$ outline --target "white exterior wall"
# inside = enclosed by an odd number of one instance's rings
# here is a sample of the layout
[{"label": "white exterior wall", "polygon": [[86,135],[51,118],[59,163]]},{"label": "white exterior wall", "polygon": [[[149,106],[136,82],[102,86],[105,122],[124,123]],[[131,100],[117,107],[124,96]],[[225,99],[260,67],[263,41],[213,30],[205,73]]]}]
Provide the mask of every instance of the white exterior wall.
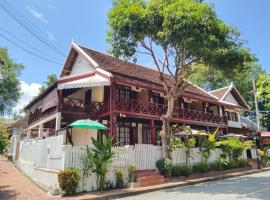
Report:
[{"label": "white exterior wall", "polygon": [[[235,110],[224,109],[227,111],[236,113],[238,118],[238,122],[233,121],[229,121],[228,119],[228,125],[229,127],[238,128],[242,128],[241,120],[240,116],[240,112]],[[225,99],[226,102],[232,103],[238,105],[239,105],[237,101],[230,92]]]},{"label": "white exterior wall", "polygon": [[225,99],[226,102],[232,103],[238,105],[240,105],[238,103],[231,93],[229,93]]},{"label": "white exterior wall", "polygon": [[79,54],[72,68],[72,72],[71,70],[70,75],[81,74],[94,72],[95,70],[95,69],[83,56]]},{"label": "white exterior wall", "polygon": [[242,125],[240,116],[240,112],[233,110],[225,109],[225,111],[232,112],[236,113],[238,118],[238,122],[228,120],[228,125],[229,127],[238,128],[242,128]]}]

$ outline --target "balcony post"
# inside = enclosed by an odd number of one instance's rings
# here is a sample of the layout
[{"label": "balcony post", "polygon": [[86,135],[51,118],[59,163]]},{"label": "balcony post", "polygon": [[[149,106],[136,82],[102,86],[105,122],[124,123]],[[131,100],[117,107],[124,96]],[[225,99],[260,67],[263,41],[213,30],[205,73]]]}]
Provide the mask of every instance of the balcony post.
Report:
[{"label": "balcony post", "polygon": [[62,110],[63,98],[62,94],[62,90],[58,90],[58,109],[57,107],[58,111],[61,111]]},{"label": "balcony post", "polygon": [[116,134],[117,130],[116,127],[117,119],[117,115],[115,114],[111,114],[110,117],[110,133],[112,140],[114,146],[116,144],[118,140],[117,139],[117,132]]},{"label": "balcony post", "polygon": [[154,126],[154,121],[152,118],[150,121],[150,132],[151,138],[151,142],[154,146],[156,144],[156,140]]},{"label": "balcony post", "polygon": [[109,97],[110,101],[109,104],[110,120],[110,134],[113,140],[113,144],[116,144],[117,140],[116,135],[116,129],[117,115],[114,113],[113,113],[115,101],[114,93],[115,91],[115,83],[113,82],[111,82],[110,87],[110,99]]}]

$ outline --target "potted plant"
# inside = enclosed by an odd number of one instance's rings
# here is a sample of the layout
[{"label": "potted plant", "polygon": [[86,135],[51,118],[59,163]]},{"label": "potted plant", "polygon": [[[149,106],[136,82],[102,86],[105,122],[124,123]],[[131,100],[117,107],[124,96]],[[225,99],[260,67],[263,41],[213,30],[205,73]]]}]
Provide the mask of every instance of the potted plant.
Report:
[{"label": "potted plant", "polygon": [[128,169],[129,183],[129,187],[131,188],[135,187],[135,180],[136,182],[135,177],[136,168],[137,168],[135,163],[132,163],[128,165]]},{"label": "potted plant", "polygon": [[124,186],[124,172],[123,168],[118,168],[115,170],[116,182],[116,187],[119,188],[123,188]]}]

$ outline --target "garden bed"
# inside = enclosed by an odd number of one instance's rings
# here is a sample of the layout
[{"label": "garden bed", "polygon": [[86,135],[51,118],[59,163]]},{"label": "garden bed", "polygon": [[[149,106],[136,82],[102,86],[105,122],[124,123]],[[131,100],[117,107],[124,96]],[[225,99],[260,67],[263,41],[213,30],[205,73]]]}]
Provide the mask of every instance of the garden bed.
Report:
[{"label": "garden bed", "polygon": [[237,168],[224,170],[218,171],[211,171],[203,173],[190,175],[191,176],[183,176],[169,177],[165,179],[165,183],[172,182],[182,181],[195,179],[202,178],[212,177],[220,175],[225,175],[238,172],[248,171],[252,169],[251,167],[244,167],[242,168]]}]

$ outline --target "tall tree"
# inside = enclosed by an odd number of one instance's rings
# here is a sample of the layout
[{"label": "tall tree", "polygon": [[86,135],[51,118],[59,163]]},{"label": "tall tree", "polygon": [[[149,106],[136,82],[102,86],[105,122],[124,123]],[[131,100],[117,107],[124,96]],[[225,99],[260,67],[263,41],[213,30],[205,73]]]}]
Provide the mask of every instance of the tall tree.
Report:
[{"label": "tall tree", "polygon": [[159,77],[165,91],[165,97],[167,101],[167,110],[165,114],[160,117],[163,123],[163,129],[161,133],[163,152],[164,157],[168,157],[167,144],[170,131],[170,122],[172,115],[174,106],[174,102],[188,85],[187,79],[195,72],[190,65],[194,64],[203,63],[228,72],[234,68],[242,69],[243,63],[247,60],[251,60],[251,57],[247,49],[242,47],[242,42],[239,38],[239,32],[233,27],[226,24],[217,17],[212,5],[196,0],[114,0],[112,9],[108,12],[108,21],[109,25],[108,36],[108,40],[111,45],[111,52],[116,56],[122,56],[126,58],[133,58],[140,54],[145,54],[150,56],[156,68],[159,73]]},{"label": "tall tree", "polygon": [[207,90],[213,90],[230,85],[232,81],[236,87],[248,104],[252,107],[254,103],[254,98],[251,92],[253,90],[252,79],[258,80],[259,76],[266,73],[259,64],[251,62],[253,63],[246,63],[244,69],[241,70],[237,69],[232,69],[231,73],[224,73],[224,71],[214,68],[210,66],[202,65],[193,65],[192,67],[197,70],[197,73],[190,77],[190,81],[200,86]]},{"label": "tall tree", "polygon": [[56,82],[58,78],[57,79],[57,75],[53,74],[49,74],[47,77],[47,80],[42,83],[44,84],[39,90],[39,94],[43,93],[45,90]]},{"label": "tall tree", "polygon": [[257,82],[257,95],[259,102],[259,110],[261,111],[261,115],[260,119],[262,123],[262,125],[265,129],[270,130],[270,111],[269,113],[270,107],[270,74],[268,73],[269,74],[264,74],[260,76]]},{"label": "tall tree", "polygon": [[0,154],[4,153],[8,144],[9,144],[8,131],[8,130],[5,123],[3,119],[0,118]]},{"label": "tall tree", "polygon": [[0,46],[0,115],[7,114],[11,112],[13,107],[15,106],[19,99],[21,94],[20,91],[20,82],[18,78],[19,74],[20,75],[23,68],[22,64],[19,64],[14,61],[8,54],[8,50],[5,48],[1,48]]}]

